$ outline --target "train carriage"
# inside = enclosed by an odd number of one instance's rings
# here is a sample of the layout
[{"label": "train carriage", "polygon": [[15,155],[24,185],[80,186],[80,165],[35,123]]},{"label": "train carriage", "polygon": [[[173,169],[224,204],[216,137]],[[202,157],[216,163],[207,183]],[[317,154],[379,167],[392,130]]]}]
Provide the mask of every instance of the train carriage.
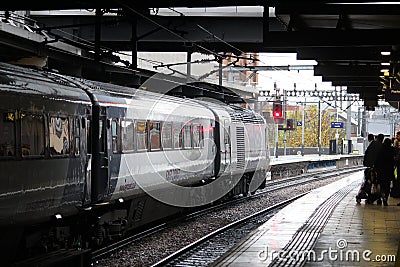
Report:
[{"label": "train carriage", "polygon": [[[178,212],[183,208],[208,204],[222,198],[252,192],[265,185],[265,175],[269,161],[265,120],[251,110],[203,99],[185,99],[109,84],[70,77],[48,72],[27,69],[6,64],[0,64],[0,208],[0,227],[5,234],[0,237],[0,249],[7,253],[10,261],[28,256],[35,251],[56,249],[61,247],[92,246],[124,235],[127,231]],[[17,248],[23,246],[22,255],[15,255]]]},{"label": "train carriage", "polygon": [[0,225],[15,224],[28,221],[33,222],[44,220],[59,212],[68,215],[76,213],[76,206],[83,205],[85,188],[85,172],[88,163],[86,159],[86,117],[91,114],[91,99],[80,89],[60,81],[54,76],[7,66],[1,65],[0,94],[0,127],[1,131],[0,140],[0,168],[1,172],[0,187]]},{"label": "train carriage", "polygon": [[92,174],[94,168],[98,168],[98,173],[102,170],[108,170],[103,173],[106,181],[97,181],[97,184],[103,183],[103,188],[97,190],[103,192],[92,197],[92,201],[114,201],[123,198],[131,198],[142,193],[144,191],[165,190],[165,183],[188,185],[196,184],[203,180],[214,176],[214,158],[216,153],[215,148],[209,145],[213,138],[213,128],[215,124],[215,117],[209,109],[198,103],[189,99],[184,100],[139,90],[132,90],[130,94],[117,93],[124,89],[113,86],[113,91],[101,90],[97,83],[90,92],[98,102],[102,114],[100,118],[101,125],[99,143],[101,147],[99,153],[106,163],[92,164]]}]

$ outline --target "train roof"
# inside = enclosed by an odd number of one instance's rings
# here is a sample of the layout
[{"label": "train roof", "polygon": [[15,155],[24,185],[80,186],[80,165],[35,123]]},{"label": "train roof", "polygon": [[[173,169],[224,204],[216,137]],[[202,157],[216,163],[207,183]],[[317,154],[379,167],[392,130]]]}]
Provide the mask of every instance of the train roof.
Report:
[{"label": "train roof", "polygon": [[64,79],[59,75],[53,73],[26,68],[4,63],[0,63],[0,90],[3,92],[9,92],[12,94],[18,94],[39,95],[43,97],[56,98],[61,98],[70,101],[90,102],[89,96],[80,88]]},{"label": "train roof", "polygon": [[[187,98],[184,100],[180,97],[176,97],[144,90],[147,87],[142,85],[141,89],[123,86],[62,75],[55,73],[27,68],[4,63],[0,63],[0,89],[12,93],[22,93],[34,95],[40,95],[45,97],[60,98],[77,101],[90,102],[90,98],[87,92],[93,95],[94,99],[100,103],[115,105],[126,105],[129,99],[152,101],[160,101],[182,105],[184,103],[188,106],[202,107],[210,109],[224,111],[231,117],[232,122],[236,122],[264,124],[265,122],[262,116],[250,110],[230,104],[230,106],[220,101],[207,98],[203,98],[198,100],[194,100]],[[163,91],[164,86],[167,93],[169,87],[180,86],[173,82],[160,79],[152,81],[151,87],[160,86],[159,91]]]},{"label": "train roof", "polygon": [[[130,99],[141,100],[141,99],[157,101],[162,100],[171,103],[181,104],[184,102],[188,105],[199,106],[199,103],[189,98],[185,98],[173,96],[168,95],[168,88],[165,89],[165,94],[158,92],[147,91],[147,86],[142,86],[139,88],[126,87],[114,84],[90,80],[82,79],[72,78],[81,84],[81,86],[86,86],[88,90],[92,93],[97,101],[102,102],[107,102],[117,104],[125,104],[126,99]],[[167,85],[168,81],[159,80],[159,87],[167,87],[172,85],[168,83]],[[158,87],[159,91],[163,91],[164,90]]]},{"label": "train roof", "polygon": [[[193,100],[186,98],[183,101],[182,97],[175,97],[164,94],[152,92],[140,89],[125,87],[117,85],[99,82],[97,81],[79,80],[91,88],[91,91],[99,101],[116,101],[115,96],[121,97],[120,104],[126,104],[123,100],[125,98],[134,98],[138,100],[142,99],[151,100],[162,100],[171,103],[176,103],[180,105],[184,104],[197,106],[201,103],[201,106],[216,110],[217,109],[223,110],[227,112],[233,122],[237,122],[259,124],[264,124],[265,122],[264,118],[259,114],[252,111],[252,110],[233,105],[233,104],[228,105],[218,100],[207,98],[201,98],[201,100]],[[166,88],[165,91],[174,84],[169,81],[164,81],[160,80],[155,83]],[[161,92],[162,89],[158,88]],[[144,89],[144,86],[140,87]]]}]

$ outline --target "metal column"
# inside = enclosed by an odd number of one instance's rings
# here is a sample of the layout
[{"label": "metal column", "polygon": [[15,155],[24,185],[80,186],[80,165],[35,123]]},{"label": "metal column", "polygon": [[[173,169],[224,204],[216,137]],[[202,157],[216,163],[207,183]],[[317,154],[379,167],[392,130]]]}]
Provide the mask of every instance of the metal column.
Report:
[{"label": "metal column", "polygon": [[133,15],[131,25],[131,44],[132,62],[131,66],[133,69],[137,69],[138,65],[138,56],[137,52],[138,48],[137,43],[137,19],[136,15]]}]

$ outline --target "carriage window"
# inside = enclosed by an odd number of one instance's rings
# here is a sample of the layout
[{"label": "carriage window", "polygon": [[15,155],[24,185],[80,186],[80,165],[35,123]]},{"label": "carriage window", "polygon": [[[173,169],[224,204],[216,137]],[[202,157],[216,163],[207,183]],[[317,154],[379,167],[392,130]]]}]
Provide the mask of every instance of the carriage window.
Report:
[{"label": "carriage window", "polygon": [[173,129],[173,136],[174,148],[177,149],[181,148],[183,144],[182,143],[183,140],[182,135],[182,130],[181,125],[180,123],[176,124],[174,122]]},{"label": "carriage window", "polygon": [[70,152],[70,142],[69,122],[67,118],[50,117],[49,126],[50,148],[50,153],[52,156],[57,155],[68,155]]},{"label": "carriage window", "polygon": [[111,123],[112,141],[112,147],[113,153],[118,153],[120,150],[120,144],[119,131],[120,133],[119,123],[117,119],[113,119]]},{"label": "carriage window", "polygon": [[140,150],[147,150],[148,146],[147,131],[147,127],[146,122],[142,121],[137,121],[136,124],[136,131],[137,149]]},{"label": "carriage window", "polygon": [[3,113],[3,118],[0,122],[0,157],[15,156],[15,113],[13,112],[5,112],[7,113]]},{"label": "carriage window", "polygon": [[79,118],[75,118],[74,129],[74,140],[75,138],[74,147],[75,155],[79,155],[80,153],[80,120]]},{"label": "carriage window", "polygon": [[163,149],[168,149],[172,148],[172,127],[171,123],[164,123],[162,128],[162,132],[161,136],[162,144]]},{"label": "carriage window", "polygon": [[161,148],[160,139],[160,122],[149,122],[150,137],[151,145],[151,150],[158,150]]},{"label": "carriage window", "polygon": [[104,133],[103,120],[99,120],[99,149],[100,152],[105,152],[104,137],[103,139]]},{"label": "carriage window", "polygon": [[44,122],[43,115],[33,114],[21,113],[21,140],[22,156],[29,156],[44,155],[44,139],[45,135],[44,130]]},{"label": "carriage window", "polygon": [[191,126],[189,125],[184,125],[183,131],[184,137],[184,148],[191,148],[192,146],[191,130]]},{"label": "carriage window", "polygon": [[192,135],[193,143],[193,147],[198,148],[200,147],[201,135],[201,130],[200,125],[193,125],[192,128],[193,133]]},{"label": "carriage window", "polygon": [[124,120],[121,122],[122,130],[122,151],[125,152],[130,152],[134,151],[134,125],[132,120]]},{"label": "carriage window", "polygon": [[92,153],[92,129],[91,122],[88,118],[86,121],[86,127],[85,125],[86,131],[86,143],[87,153],[90,154]]}]

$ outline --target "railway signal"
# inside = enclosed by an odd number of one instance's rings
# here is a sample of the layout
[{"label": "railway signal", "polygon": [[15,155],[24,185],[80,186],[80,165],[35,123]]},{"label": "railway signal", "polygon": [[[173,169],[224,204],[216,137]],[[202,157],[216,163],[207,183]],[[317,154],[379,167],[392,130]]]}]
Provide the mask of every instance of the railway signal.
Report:
[{"label": "railway signal", "polygon": [[287,123],[286,126],[287,130],[294,130],[294,124],[293,119],[287,119]]},{"label": "railway signal", "polygon": [[273,104],[273,118],[276,119],[282,119],[283,117],[283,109],[282,102],[279,101],[275,101]]}]

